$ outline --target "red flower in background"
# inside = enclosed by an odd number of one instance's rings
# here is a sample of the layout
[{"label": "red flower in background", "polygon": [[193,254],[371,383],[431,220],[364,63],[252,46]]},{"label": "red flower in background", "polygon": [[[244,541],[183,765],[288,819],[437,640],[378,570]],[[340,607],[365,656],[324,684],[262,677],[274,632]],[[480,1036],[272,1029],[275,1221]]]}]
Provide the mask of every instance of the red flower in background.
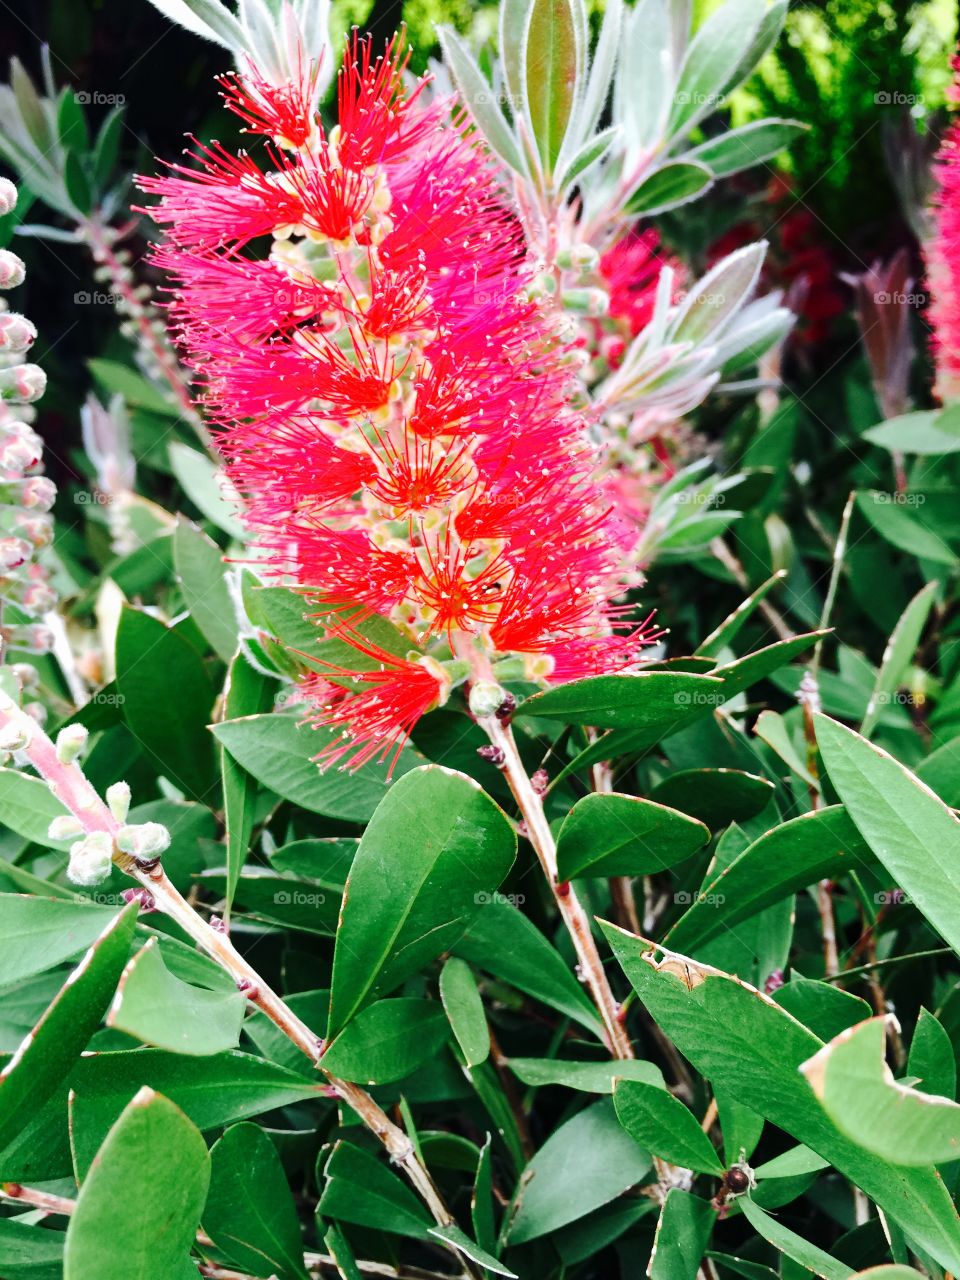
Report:
[{"label": "red flower in background", "polygon": [[[175,280],[172,322],[204,386],[202,400],[270,567],[322,604],[326,623],[357,658],[323,671],[315,688],[317,722],[339,726],[348,734],[321,755],[358,764],[399,747],[422,712],[444,700],[459,670],[483,676],[505,658],[537,678],[567,679],[621,668],[633,661],[646,635],[609,602],[619,589],[616,531],[598,483],[582,416],[570,407],[577,367],[545,311],[526,292],[530,277],[517,228],[487,157],[443,105],[429,107],[403,88],[401,42],[374,60],[369,41],[354,40],[339,80],[340,124],[327,135],[315,119],[290,119],[300,95],[237,81],[228,103],[249,122],[292,150],[290,156],[267,148],[267,171],[248,158],[200,150],[202,169],[143,180],[144,189],[161,197],[151,213],[166,235],[157,258]],[[400,648],[371,643],[364,630],[376,615],[394,625]],[[274,236],[268,263],[241,256],[251,237]]]}]

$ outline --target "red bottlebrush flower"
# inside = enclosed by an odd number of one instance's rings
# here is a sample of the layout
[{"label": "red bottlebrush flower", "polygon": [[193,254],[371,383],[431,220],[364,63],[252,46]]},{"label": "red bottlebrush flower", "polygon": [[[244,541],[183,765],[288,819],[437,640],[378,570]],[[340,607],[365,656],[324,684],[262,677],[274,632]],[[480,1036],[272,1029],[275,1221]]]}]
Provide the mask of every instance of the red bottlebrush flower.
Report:
[{"label": "red bottlebrush flower", "polygon": [[658,233],[651,228],[640,233],[626,236],[611,247],[600,259],[600,273],[609,292],[609,313],[612,318],[626,322],[631,336],[637,336],[648,323],[652,315],[660,274],[666,265],[677,271],[678,285],[681,279],[679,263],[671,256],[662,251]]},{"label": "red bottlebrush flower", "polygon": [[[928,280],[931,296],[929,315],[934,330],[933,345],[937,371],[937,393],[942,401],[960,397],[960,123],[954,123],[947,130],[936,159],[935,172],[937,187],[934,203],[935,233],[928,249]],[[960,100],[960,57],[954,59],[954,66],[958,73],[952,96],[955,101]]]},{"label": "red bottlebrush flower", "polygon": [[[340,123],[329,135],[289,116],[296,99],[257,82],[253,104],[247,75],[229,104],[266,133],[305,139],[294,156],[267,151],[267,167],[207,152],[197,175],[182,169],[144,185],[162,199],[154,214],[167,236],[155,257],[173,279],[172,323],[204,385],[203,398],[268,567],[323,607],[323,628],[353,648],[357,657],[311,679],[305,688],[319,724],[343,726],[348,737],[321,753],[323,762],[381,760],[404,741],[414,722],[475,665],[486,673],[504,659],[541,679],[564,679],[628,666],[649,637],[610,602],[620,590],[618,528],[594,476],[596,461],[582,414],[571,407],[578,385],[574,352],[557,337],[550,314],[527,294],[534,273],[489,159],[446,107],[426,107],[402,86],[403,54],[398,42],[375,60],[369,41],[352,41],[340,80]],[[275,237],[268,261],[243,256],[246,242],[261,232]],[[396,648],[368,642],[388,623],[399,633]]]}]

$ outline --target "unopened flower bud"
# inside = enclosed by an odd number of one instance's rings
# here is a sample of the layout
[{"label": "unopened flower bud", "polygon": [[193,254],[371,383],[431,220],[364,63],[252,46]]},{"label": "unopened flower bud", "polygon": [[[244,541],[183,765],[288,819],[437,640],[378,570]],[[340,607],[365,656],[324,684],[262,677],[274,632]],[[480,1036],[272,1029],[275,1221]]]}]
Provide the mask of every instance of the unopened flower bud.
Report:
[{"label": "unopened flower bud", "polygon": [[25,714],[29,716],[35,723],[42,727],[45,725],[48,717],[48,712],[46,707],[41,703],[37,701],[33,701],[24,705],[23,709]]},{"label": "unopened flower bud", "polygon": [[25,509],[46,512],[52,508],[56,497],[56,487],[52,481],[44,476],[33,476],[17,483],[17,495],[19,502]]},{"label": "unopened flower bud", "polygon": [[170,846],[170,833],[166,827],[155,822],[123,826],[117,836],[117,845],[124,852],[141,862],[147,862],[157,859]]},{"label": "unopened flower bud", "polygon": [[26,612],[34,615],[47,613],[55,608],[57,601],[57,593],[48,583],[41,581],[31,583],[23,589],[18,602]]},{"label": "unopened flower bud", "polygon": [[78,819],[73,814],[65,814],[56,816],[50,823],[48,830],[48,837],[53,840],[62,840],[71,839],[82,833],[83,828]]},{"label": "unopened flower bud", "polygon": [[117,822],[122,824],[126,822],[131,800],[131,790],[128,783],[124,781],[118,781],[107,788],[105,795],[108,806],[112,815]]},{"label": "unopened flower bud", "polygon": [[20,257],[8,249],[0,249],[0,289],[14,288],[20,285],[25,277],[25,265]]},{"label": "unopened flower bud", "polygon": [[575,288],[563,291],[562,301],[565,308],[569,311],[594,317],[604,316],[609,308],[609,296],[604,290],[595,288]]},{"label": "unopened flower bud", "polygon": [[17,202],[17,188],[8,178],[0,178],[0,216],[5,216],[15,209]]},{"label": "unopened flower bud", "polygon": [[599,254],[593,246],[585,243],[578,243],[561,250],[557,254],[557,265],[562,269],[572,269],[580,271],[594,270],[599,265]]},{"label": "unopened flower bud", "polygon": [[30,744],[30,725],[18,720],[7,724],[0,728],[0,751],[9,752],[16,752],[24,749]]},{"label": "unopened flower bud", "polygon": [[29,542],[22,538],[12,536],[0,538],[0,572],[9,572],[18,568],[22,565],[31,557],[33,550]]},{"label": "unopened flower bud", "polygon": [[46,373],[38,366],[30,362],[0,370],[0,396],[5,400],[20,403],[31,403],[41,398],[46,388]]},{"label": "unopened flower bud", "polygon": [[0,352],[19,354],[29,349],[35,341],[37,336],[37,331],[33,323],[21,315],[12,312],[0,313]]},{"label": "unopened flower bud", "polygon": [[495,715],[507,696],[505,690],[496,682],[489,680],[479,680],[471,686],[469,697],[469,707],[471,714],[477,718],[483,718]]},{"label": "unopened flower bud", "polygon": [[88,887],[97,885],[109,875],[112,867],[113,845],[110,836],[103,832],[95,832],[76,842],[71,846],[67,874],[71,882]]},{"label": "unopened flower bud", "polygon": [[43,548],[51,543],[53,536],[53,526],[51,518],[44,514],[21,515],[15,526],[17,531],[36,548]]},{"label": "unopened flower bud", "polygon": [[58,733],[56,740],[56,753],[58,761],[62,764],[69,764],[76,760],[85,747],[89,737],[89,730],[81,724],[73,724],[67,726]]},{"label": "unopened flower bud", "polygon": [[38,670],[30,663],[13,663],[10,669],[17,680],[20,688],[25,691],[37,689],[40,683]]}]

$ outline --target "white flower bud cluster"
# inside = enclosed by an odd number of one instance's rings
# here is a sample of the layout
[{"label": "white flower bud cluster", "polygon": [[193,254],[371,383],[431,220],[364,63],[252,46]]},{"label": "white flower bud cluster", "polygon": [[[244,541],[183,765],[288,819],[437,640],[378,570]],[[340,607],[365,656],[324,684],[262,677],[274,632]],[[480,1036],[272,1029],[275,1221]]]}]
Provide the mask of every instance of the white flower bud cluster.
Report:
[{"label": "white flower bud cluster", "polygon": [[[23,359],[37,336],[32,322],[0,304],[0,601],[5,605],[0,636],[7,647],[35,652],[47,652],[54,642],[49,629],[35,620],[55,608],[57,597],[40,554],[52,541],[53,527],[49,513],[55,498],[55,488],[51,481],[39,473],[42,469],[42,441],[30,424],[32,410],[28,407],[43,394],[47,380],[42,369]],[[16,288],[24,279],[23,262],[8,249],[0,249],[0,289]],[[16,205],[17,190],[7,179],[0,179],[0,212],[10,212]]]},{"label": "white flower bud cluster", "polygon": [[[167,827],[155,822],[127,824],[131,795],[129,784],[122,781],[109,786],[106,793],[107,804],[115,821],[122,824],[115,837],[103,831],[85,832],[81,821],[72,814],[64,814],[52,819],[48,831],[49,838],[56,841],[73,840],[70,848],[67,875],[73,883],[87,887],[99,884],[110,874],[115,855],[118,851],[126,854],[145,867],[155,864],[169,846],[171,838]],[[72,725],[61,731],[56,740],[57,759],[62,764],[71,764],[86,743],[87,733],[80,726]]]}]

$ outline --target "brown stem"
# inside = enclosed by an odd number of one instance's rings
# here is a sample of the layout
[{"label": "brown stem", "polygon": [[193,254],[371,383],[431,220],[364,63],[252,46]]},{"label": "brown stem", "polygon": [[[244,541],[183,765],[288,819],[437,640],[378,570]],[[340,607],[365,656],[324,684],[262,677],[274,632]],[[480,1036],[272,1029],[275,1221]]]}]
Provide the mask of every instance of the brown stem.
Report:
[{"label": "brown stem", "polygon": [[[807,747],[806,758],[806,767],[813,781],[808,785],[812,811],[817,811],[821,804],[820,790],[816,784],[818,777],[818,756],[815,727],[813,715],[820,707],[819,689],[815,675],[811,670],[806,672],[801,682],[799,698],[803,713],[804,733]],[[825,973],[827,977],[835,976],[839,971],[839,960],[833,899],[833,886],[829,878],[818,882],[816,890],[818,912],[820,917],[823,943]]]}]

